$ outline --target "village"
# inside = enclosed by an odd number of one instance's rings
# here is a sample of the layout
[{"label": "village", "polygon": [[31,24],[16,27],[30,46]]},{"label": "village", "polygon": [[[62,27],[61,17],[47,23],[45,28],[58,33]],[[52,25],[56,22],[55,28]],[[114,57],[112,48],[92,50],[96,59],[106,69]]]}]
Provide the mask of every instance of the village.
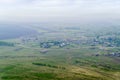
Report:
[{"label": "village", "polygon": [[44,40],[46,39],[40,40],[42,39],[36,36],[31,36],[33,37],[29,36],[31,37],[22,37],[21,39],[21,43],[19,44],[24,44],[31,43],[31,42],[39,44],[40,47],[43,48],[50,48],[54,46],[58,46],[60,48],[70,45],[74,44],[78,46],[82,45],[91,46],[96,46],[111,47],[119,47],[120,45],[120,38],[118,37],[117,37],[111,36],[113,37],[106,36],[102,36],[98,37],[98,36],[89,37],[85,36],[80,36],[79,38],[73,37],[75,38],[65,38],[61,39],[63,38],[59,39],[50,39],[46,40],[48,39]]}]

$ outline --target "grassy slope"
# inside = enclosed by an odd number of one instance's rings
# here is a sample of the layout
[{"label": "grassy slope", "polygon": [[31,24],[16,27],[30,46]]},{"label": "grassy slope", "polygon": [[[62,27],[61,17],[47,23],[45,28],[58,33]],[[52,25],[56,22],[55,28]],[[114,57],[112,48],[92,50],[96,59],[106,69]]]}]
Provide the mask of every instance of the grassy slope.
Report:
[{"label": "grassy slope", "polygon": [[[77,49],[68,49],[70,50],[64,49],[50,49],[48,53],[44,54],[39,52],[39,49],[33,49],[35,48],[30,49],[28,48],[24,48],[16,52],[17,51],[13,51],[18,47],[1,47],[0,50],[0,55],[2,55],[0,58],[0,74],[1,80],[34,80],[38,79],[47,80],[85,80],[119,80],[120,78],[119,74],[120,75],[119,69],[120,63],[118,67],[116,66],[118,65],[113,63],[117,61],[107,57],[90,57],[90,54],[96,53],[97,51],[98,50],[83,49],[85,48]],[[40,63],[55,66],[65,67],[65,69],[60,68],[56,68],[47,66],[35,65],[32,63]],[[103,69],[107,67],[97,65],[99,64],[100,63],[113,65],[113,69],[109,70],[105,69]],[[80,62],[76,63],[76,60]],[[109,61],[113,61],[112,63]],[[9,57],[4,57],[7,56]],[[94,64],[94,68],[93,66]],[[97,66],[97,69],[96,67]]]}]

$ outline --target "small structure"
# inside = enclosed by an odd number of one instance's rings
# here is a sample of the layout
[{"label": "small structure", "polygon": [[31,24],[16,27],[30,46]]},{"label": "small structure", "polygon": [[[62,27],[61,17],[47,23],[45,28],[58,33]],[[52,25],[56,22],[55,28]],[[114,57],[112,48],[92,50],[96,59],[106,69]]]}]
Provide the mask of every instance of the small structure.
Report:
[{"label": "small structure", "polygon": [[46,54],[48,51],[49,50],[41,50],[40,53]]}]

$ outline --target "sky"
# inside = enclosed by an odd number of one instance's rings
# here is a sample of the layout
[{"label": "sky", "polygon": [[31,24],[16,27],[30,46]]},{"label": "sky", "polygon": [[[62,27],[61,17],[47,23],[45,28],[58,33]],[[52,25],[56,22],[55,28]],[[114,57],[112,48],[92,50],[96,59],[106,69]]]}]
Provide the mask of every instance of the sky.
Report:
[{"label": "sky", "polygon": [[77,23],[92,22],[99,21],[108,22],[106,21],[110,22],[114,21],[119,22],[120,18],[120,0],[0,0],[0,22],[14,22],[12,23],[19,22],[30,22],[47,23]]}]

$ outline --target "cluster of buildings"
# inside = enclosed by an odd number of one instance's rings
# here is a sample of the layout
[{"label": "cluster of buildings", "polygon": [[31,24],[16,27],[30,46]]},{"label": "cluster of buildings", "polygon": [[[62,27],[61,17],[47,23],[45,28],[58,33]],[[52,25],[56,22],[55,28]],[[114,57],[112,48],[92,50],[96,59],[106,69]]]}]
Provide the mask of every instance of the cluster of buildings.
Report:
[{"label": "cluster of buildings", "polygon": [[105,54],[105,56],[113,56],[120,57],[120,53],[116,52],[112,52],[114,53]]},{"label": "cluster of buildings", "polygon": [[41,42],[40,45],[41,48],[51,48],[53,46],[64,47],[68,45],[69,45],[69,43],[64,41],[49,41],[47,42]]},{"label": "cluster of buildings", "polygon": [[96,53],[98,54],[94,54],[94,56],[102,56],[115,57],[120,57],[120,53],[118,52],[114,52],[112,53],[102,54]]}]

